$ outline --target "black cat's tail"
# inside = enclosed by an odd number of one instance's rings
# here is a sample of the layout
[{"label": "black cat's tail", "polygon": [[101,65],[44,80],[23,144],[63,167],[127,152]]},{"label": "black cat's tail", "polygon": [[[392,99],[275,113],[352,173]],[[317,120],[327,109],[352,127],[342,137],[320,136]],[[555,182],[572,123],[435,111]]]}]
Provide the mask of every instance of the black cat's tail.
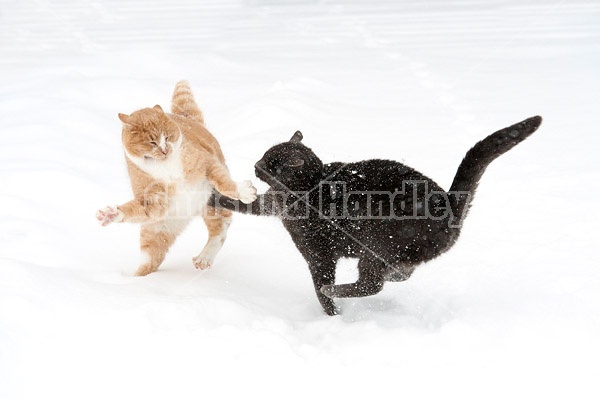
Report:
[{"label": "black cat's tail", "polygon": [[466,154],[458,169],[450,189],[450,203],[455,219],[460,219],[460,223],[466,215],[479,181],[489,164],[498,157],[508,151],[534,133],[538,128],[542,121],[542,116],[534,116],[514,125],[505,128],[490,135],[476,144]]}]

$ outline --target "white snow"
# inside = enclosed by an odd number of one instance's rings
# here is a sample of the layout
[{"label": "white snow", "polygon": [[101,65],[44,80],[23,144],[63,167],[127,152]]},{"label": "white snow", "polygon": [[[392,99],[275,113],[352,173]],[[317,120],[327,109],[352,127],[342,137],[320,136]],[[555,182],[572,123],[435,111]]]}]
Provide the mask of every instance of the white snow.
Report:
[{"label": "white snow", "polygon": [[[272,1],[39,0],[2,2],[0,9],[0,138],[0,398],[72,398],[327,397],[428,397],[433,398],[598,397],[597,375],[600,356],[600,271],[597,253],[599,180],[597,111],[600,107],[600,3],[591,0],[483,1],[301,0]],[[409,281],[387,285],[376,297],[338,301],[344,315],[325,317],[315,297],[307,267],[278,220],[237,215],[226,242],[210,271],[195,270],[191,260],[208,237],[200,220],[193,222],[179,239],[158,272],[143,278],[131,277],[138,264],[138,226],[121,224],[100,228],[95,219],[96,209],[131,199],[117,115],[160,103],[167,110],[174,84],[188,78],[211,131],[218,137],[235,180],[253,178],[253,165],[271,145],[288,139],[301,129],[305,141],[325,162],[383,158],[401,160],[448,187],[464,152],[487,134],[538,113],[545,121],[535,135],[491,165],[484,176],[458,244],[450,252],[417,270]],[[339,282],[356,278],[353,261],[341,263]]]}]

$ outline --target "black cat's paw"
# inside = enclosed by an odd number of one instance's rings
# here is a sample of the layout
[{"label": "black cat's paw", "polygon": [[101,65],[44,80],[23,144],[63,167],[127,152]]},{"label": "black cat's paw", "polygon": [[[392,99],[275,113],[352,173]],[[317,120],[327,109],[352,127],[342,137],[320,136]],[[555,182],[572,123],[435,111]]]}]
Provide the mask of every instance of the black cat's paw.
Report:
[{"label": "black cat's paw", "polygon": [[330,316],[334,316],[342,314],[341,313],[341,311],[339,307],[334,305],[331,308],[325,309],[326,314]]},{"label": "black cat's paw", "polygon": [[330,316],[333,316],[341,314],[340,308],[337,306],[329,295],[333,295],[333,285],[325,285],[320,288],[318,293],[319,301],[325,313]]}]

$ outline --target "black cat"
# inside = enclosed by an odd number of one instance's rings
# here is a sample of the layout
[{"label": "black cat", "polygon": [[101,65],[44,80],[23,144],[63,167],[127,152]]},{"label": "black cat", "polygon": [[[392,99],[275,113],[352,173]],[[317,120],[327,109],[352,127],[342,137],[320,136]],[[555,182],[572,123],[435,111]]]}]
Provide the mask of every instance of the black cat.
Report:
[{"label": "black cat", "polygon": [[[402,281],[409,278],[415,267],[421,263],[433,259],[450,248],[458,239],[462,221],[468,209],[479,181],[487,166],[495,159],[531,135],[541,125],[542,117],[536,116],[490,135],[469,150],[459,168],[448,193],[429,178],[409,167],[397,162],[386,160],[370,160],[353,163],[332,163],[324,165],[312,150],[302,144],[302,135],[298,130],[289,141],[272,147],[255,166],[256,176],[270,185],[270,189],[250,205],[215,194],[210,201],[211,205],[248,214],[279,216],[296,245],[308,263],[318,298],[328,316],[338,313],[332,298],[369,296],[381,291],[385,281]],[[334,285],[336,262],[343,257],[358,258],[359,277],[356,283]]]}]

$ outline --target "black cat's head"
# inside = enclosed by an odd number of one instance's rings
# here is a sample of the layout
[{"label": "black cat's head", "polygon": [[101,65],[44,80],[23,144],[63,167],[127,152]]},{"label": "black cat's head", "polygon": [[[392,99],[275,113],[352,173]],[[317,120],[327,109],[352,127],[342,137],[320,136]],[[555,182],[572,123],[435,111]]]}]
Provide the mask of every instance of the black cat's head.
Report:
[{"label": "black cat's head", "polygon": [[255,172],[257,177],[265,182],[275,189],[284,190],[288,189],[294,191],[312,190],[321,180],[323,165],[320,159],[314,154],[312,150],[301,143],[303,137],[301,131],[296,131],[289,141],[274,146],[267,151],[262,158],[255,164]]}]

